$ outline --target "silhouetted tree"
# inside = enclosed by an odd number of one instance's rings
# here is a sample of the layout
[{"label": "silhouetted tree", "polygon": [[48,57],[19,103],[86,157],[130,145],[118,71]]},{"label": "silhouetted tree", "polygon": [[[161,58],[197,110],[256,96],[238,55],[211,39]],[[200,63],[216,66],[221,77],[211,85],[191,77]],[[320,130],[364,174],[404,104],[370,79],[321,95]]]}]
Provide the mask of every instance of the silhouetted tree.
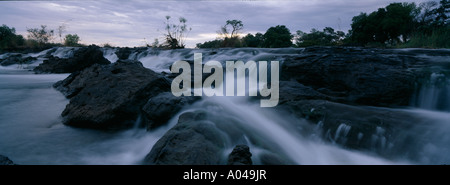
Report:
[{"label": "silhouetted tree", "polygon": [[13,49],[24,45],[25,44],[25,40],[22,35],[16,35],[16,33],[15,28],[12,27],[10,28],[6,25],[3,24],[0,28],[0,49]]},{"label": "silhouetted tree", "polygon": [[264,42],[264,38],[262,33],[257,33],[254,35],[253,35],[249,33],[250,34],[248,34],[242,38],[243,46],[246,47],[262,47]]},{"label": "silhouetted tree", "polygon": [[290,31],[286,26],[282,25],[278,25],[278,26],[269,28],[264,35],[264,40],[263,47],[272,48],[292,47],[292,42],[291,40],[293,37],[290,32]]},{"label": "silhouetted tree", "polygon": [[[224,38],[229,38],[238,37],[239,32],[243,29],[243,24],[241,20],[227,20],[225,25],[221,27],[221,28],[218,33]],[[229,27],[229,25],[231,27],[231,31]],[[229,37],[228,35],[229,33]]]},{"label": "silhouetted tree", "polygon": [[352,30],[350,31],[352,39],[358,43],[365,45],[365,44],[373,42],[383,43],[388,42],[391,44],[402,42],[406,42],[409,38],[415,27],[417,18],[421,10],[413,3],[390,3],[387,7],[378,9],[378,10],[368,15],[364,12],[359,15],[352,18]]},{"label": "silhouetted tree", "polygon": [[48,43],[49,41],[53,39],[54,31],[55,30],[48,30],[46,25],[41,25],[41,28],[29,28],[27,29],[28,35],[28,39],[35,41],[39,46],[43,46],[43,45]]},{"label": "silhouetted tree", "polygon": [[345,32],[339,31],[335,32],[333,28],[329,27],[325,27],[322,32],[315,29],[312,29],[310,33],[305,33],[300,30],[297,31],[297,33],[294,38],[295,38],[296,45],[299,47],[318,46],[333,46],[342,44],[342,40],[343,40],[345,36]]}]

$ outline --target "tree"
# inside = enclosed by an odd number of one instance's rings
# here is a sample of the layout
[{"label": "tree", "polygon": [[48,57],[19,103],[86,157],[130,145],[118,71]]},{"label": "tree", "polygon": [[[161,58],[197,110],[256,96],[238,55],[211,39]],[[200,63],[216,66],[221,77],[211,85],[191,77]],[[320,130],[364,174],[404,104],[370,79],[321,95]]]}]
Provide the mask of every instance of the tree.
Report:
[{"label": "tree", "polygon": [[290,40],[294,37],[291,34],[289,29],[283,25],[277,25],[279,26],[269,28],[264,35],[264,41],[263,46],[269,48],[274,48],[291,47],[292,45],[292,41]]},{"label": "tree", "polygon": [[319,46],[333,46],[342,44],[342,42],[345,36],[345,32],[339,31],[335,32],[334,29],[330,27],[326,27],[321,31],[314,29],[312,29],[310,33],[305,33],[300,30],[297,31],[297,33],[294,38],[295,42],[298,47]]},{"label": "tree", "polygon": [[440,5],[436,10],[435,8],[434,12],[436,15],[434,22],[434,25],[437,27],[443,27],[449,24],[450,24],[450,17],[448,16],[450,13],[450,0],[442,0],[440,1]]},{"label": "tree", "polygon": [[0,28],[0,49],[13,49],[24,45],[25,41],[25,40],[22,35],[16,35],[16,32],[14,27],[9,28],[8,26],[3,24]]},{"label": "tree", "polygon": [[[238,33],[243,29],[243,24],[241,20],[227,20],[225,25],[221,27],[221,29],[219,32],[219,34],[223,36],[225,38],[229,38],[238,37]],[[231,26],[231,30],[230,31],[228,26]],[[229,36],[227,35],[230,34]]]},{"label": "tree", "polygon": [[223,40],[214,40],[210,41],[207,41],[202,44],[203,43],[197,43],[196,46],[198,48],[220,48],[222,45]]},{"label": "tree", "polygon": [[223,40],[221,43],[221,47],[242,47],[242,44],[240,39],[239,38],[239,32],[243,29],[243,25],[242,21],[238,20],[227,20],[225,25],[221,27],[219,31],[218,30],[219,37],[223,38]]},{"label": "tree", "polygon": [[400,37],[402,40],[402,42],[406,42],[412,32],[414,28],[415,22],[415,18],[419,14],[420,10],[416,7],[415,3],[392,3],[386,7],[386,16],[381,23],[383,25],[383,29],[387,34],[388,40],[392,45],[396,42],[400,42]]},{"label": "tree", "polygon": [[58,26],[58,35],[60,39],[60,42],[63,43],[63,41],[62,36],[65,31],[66,31],[66,26],[64,22],[62,25]]},{"label": "tree", "polygon": [[41,25],[41,28],[29,28],[27,29],[28,35],[28,39],[32,40],[37,42],[39,46],[42,46],[47,43],[51,40],[53,39],[54,31],[55,30],[48,30],[46,25]]},{"label": "tree", "polygon": [[264,40],[263,35],[262,33],[257,33],[254,35],[253,35],[249,33],[250,34],[248,34],[242,38],[243,46],[246,47],[262,47],[263,45]]},{"label": "tree", "polygon": [[353,28],[350,32],[353,41],[364,45],[368,43],[375,42],[383,44],[387,42],[393,45],[397,43],[408,41],[417,23],[417,18],[420,13],[420,9],[413,3],[392,3],[384,8],[381,8],[374,12],[368,15],[365,13],[361,13],[360,15],[353,17],[351,27]]},{"label": "tree", "polygon": [[64,41],[64,45],[69,46],[76,46],[80,45],[78,43],[80,40],[79,36],[76,34],[68,34],[67,36],[66,34]]},{"label": "tree", "polygon": [[184,41],[188,33],[188,32],[192,30],[192,28],[188,28],[186,24],[187,21],[188,20],[182,17],[179,18],[179,23],[175,24],[170,21],[171,16],[166,16],[166,20],[165,25],[166,23],[165,29],[167,33],[165,35],[165,46],[171,49],[184,48],[185,46]]}]

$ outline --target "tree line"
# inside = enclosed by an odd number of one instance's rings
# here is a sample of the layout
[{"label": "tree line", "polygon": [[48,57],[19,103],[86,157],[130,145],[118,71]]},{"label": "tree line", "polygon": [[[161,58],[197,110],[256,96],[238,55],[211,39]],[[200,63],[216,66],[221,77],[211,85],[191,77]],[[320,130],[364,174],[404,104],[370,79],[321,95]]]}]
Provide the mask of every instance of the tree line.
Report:
[{"label": "tree line", "polygon": [[[245,24],[240,20],[228,20],[217,31],[218,37],[214,40],[196,44],[197,48],[245,47],[273,48],[290,47],[325,46],[357,46],[392,47],[413,47],[450,48],[450,0],[440,0],[440,2],[432,1],[422,3],[418,5],[414,3],[392,3],[371,13],[362,13],[352,18],[351,29],[346,34],[342,31],[337,31],[330,27],[326,27],[322,30],[313,29],[308,33],[298,29],[293,35],[285,25],[278,25],[267,29],[265,33],[261,33],[241,35]],[[37,28],[27,28],[27,39],[16,33],[15,28],[3,24],[0,28],[0,49],[40,48],[52,46],[79,46],[80,37],[76,34],[65,34],[67,27],[63,24],[57,28],[57,38],[59,35],[60,43],[50,43],[55,37],[55,31],[47,28],[44,24]],[[187,19],[180,17],[176,23],[172,22],[171,16],[166,16],[164,38],[161,44],[157,38],[151,45],[146,44],[147,47],[153,47],[171,49],[184,48],[186,39],[192,29],[187,26]]]},{"label": "tree line", "polygon": [[[432,1],[422,3],[418,5],[414,3],[392,3],[385,7],[371,13],[363,13],[353,17],[351,27],[347,34],[341,31],[336,31],[330,27],[326,27],[321,31],[317,29],[313,29],[308,33],[298,30],[295,34],[291,34],[288,28],[283,25],[271,27],[264,33],[248,34],[242,37],[236,34],[226,35],[225,37],[220,32],[218,39],[196,44],[197,48],[243,47],[255,47],[268,48],[291,47],[326,46],[358,46],[381,47],[419,47],[442,48],[450,48],[450,22],[449,18],[450,10],[450,0],[441,0],[440,2]],[[240,30],[244,27],[240,20],[230,20],[220,29],[223,31],[230,22],[239,22]]]},{"label": "tree line", "polygon": [[46,25],[42,25],[38,28],[27,28],[27,38],[25,38],[21,35],[16,33],[15,27],[9,27],[4,24],[0,27],[0,49],[3,50],[26,49],[27,48],[44,48],[56,46],[80,46],[79,42],[81,38],[76,34],[69,34],[63,35],[66,30],[64,25],[59,26],[57,32],[61,43],[50,43],[55,37],[55,30],[49,29]]}]

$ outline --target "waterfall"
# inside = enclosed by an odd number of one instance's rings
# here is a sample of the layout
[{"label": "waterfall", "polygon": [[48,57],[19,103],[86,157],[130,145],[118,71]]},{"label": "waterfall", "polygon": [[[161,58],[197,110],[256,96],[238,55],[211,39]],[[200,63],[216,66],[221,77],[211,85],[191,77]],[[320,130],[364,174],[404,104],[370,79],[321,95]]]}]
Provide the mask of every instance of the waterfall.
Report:
[{"label": "waterfall", "polygon": [[[407,115],[417,115],[418,119],[398,135],[394,141],[389,140],[389,131],[377,126],[371,134],[357,133],[356,139],[361,140],[365,137],[371,137],[370,147],[374,150],[392,150],[396,157],[388,158],[372,151],[360,151],[343,147],[355,128],[355,123],[338,122],[333,131],[323,127],[323,122],[313,123],[273,109],[261,108],[258,101],[245,97],[205,97],[193,104],[185,107],[164,126],[149,132],[138,128],[112,133],[67,127],[62,124],[60,114],[69,101],[52,88],[52,84],[68,76],[68,74],[45,74],[37,75],[25,69],[13,65],[0,68],[0,105],[0,138],[0,153],[11,157],[19,164],[138,164],[162,136],[177,123],[179,115],[187,111],[204,111],[208,113],[218,130],[224,133],[227,139],[223,153],[224,160],[236,144],[247,144],[253,154],[252,158],[255,164],[265,164],[268,155],[290,164],[446,164],[450,159],[447,155],[450,151],[448,133],[450,129],[448,122],[450,118],[450,80],[446,61],[440,57],[438,67],[431,68],[417,85],[416,91],[409,108],[382,108],[391,113],[401,112]],[[283,61],[283,57],[301,55],[305,50],[301,48],[267,49],[259,48],[219,49],[195,49],[163,50],[149,48],[132,52],[127,58],[142,62],[143,66],[157,72],[168,72],[173,62],[181,60],[193,61],[194,53],[203,53],[203,63],[213,60],[223,64],[227,61]],[[46,57],[53,56],[69,59],[78,48],[54,48],[40,52],[23,55],[38,58],[28,66],[31,68],[40,64]],[[117,61],[116,48],[102,48],[104,57],[113,63]],[[1,54],[0,59],[8,56],[8,54]]]}]

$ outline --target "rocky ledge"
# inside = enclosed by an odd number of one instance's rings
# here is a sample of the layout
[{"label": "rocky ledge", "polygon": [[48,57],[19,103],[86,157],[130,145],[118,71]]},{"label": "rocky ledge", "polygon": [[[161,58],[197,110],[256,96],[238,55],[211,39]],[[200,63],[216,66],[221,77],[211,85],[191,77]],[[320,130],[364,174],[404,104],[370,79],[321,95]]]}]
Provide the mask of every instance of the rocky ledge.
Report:
[{"label": "rocky ledge", "polygon": [[53,56],[49,56],[47,60],[45,60],[38,66],[32,70],[36,73],[70,73],[74,72],[79,71],[90,66],[94,64],[111,64],[108,60],[103,57],[103,53],[98,46],[93,45],[86,47],[80,48],[74,52],[73,56],[69,58],[61,58]]}]

